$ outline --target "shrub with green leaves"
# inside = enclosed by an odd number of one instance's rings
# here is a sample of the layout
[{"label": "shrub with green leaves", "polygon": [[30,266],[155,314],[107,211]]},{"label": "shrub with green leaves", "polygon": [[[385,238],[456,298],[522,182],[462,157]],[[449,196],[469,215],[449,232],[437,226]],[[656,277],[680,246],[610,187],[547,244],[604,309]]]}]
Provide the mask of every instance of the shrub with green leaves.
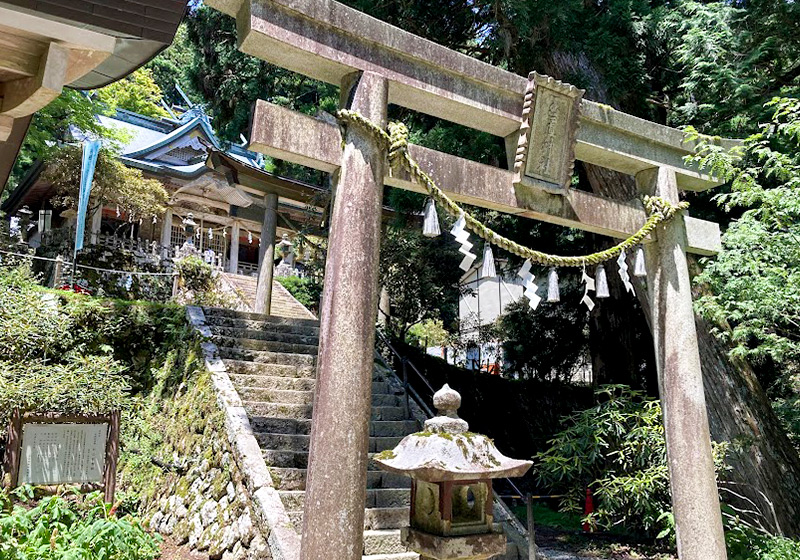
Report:
[{"label": "shrub with green leaves", "polygon": [[[615,385],[601,387],[596,393],[600,404],[566,418],[567,427],[549,442],[552,447],[534,457],[540,482],[556,492],[568,495],[562,502],[563,511],[581,512],[581,501],[588,486],[593,490],[596,510],[588,520],[605,529],[619,529],[646,537],[668,538],[673,533],[665,439],[660,402],[625,386]],[[718,473],[724,468],[725,444],[714,444],[714,453]]]},{"label": "shrub with green leaves", "polygon": [[291,295],[307,308],[313,311],[318,311],[322,292],[322,285],[314,279],[309,277],[303,278],[295,276],[290,276],[286,277],[277,277],[276,280],[289,291]]},{"label": "shrub with green leaves", "polygon": [[178,286],[179,290],[176,299],[179,303],[215,307],[235,307],[234,297],[226,293],[221,289],[217,275],[212,266],[196,255],[188,255],[178,260],[175,264],[178,275]]},{"label": "shrub with green leaves", "polygon": [[117,516],[110,504],[104,504],[99,491],[82,497],[76,495],[67,497],[57,496],[45,497],[37,503],[31,502],[32,494],[29,488],[21,488],[11,496],[0,491],[0,557],[4,560],[151,560],[159,556],[158,540],[143,529],[138,519],[129,515]]},{"label": "shrub with green leaves", "polygon": [[726,531],[726,540],[729,560],[800,560],[800,542],[783,537],[775,536],[754,530],[736,521],[728,523]]}]

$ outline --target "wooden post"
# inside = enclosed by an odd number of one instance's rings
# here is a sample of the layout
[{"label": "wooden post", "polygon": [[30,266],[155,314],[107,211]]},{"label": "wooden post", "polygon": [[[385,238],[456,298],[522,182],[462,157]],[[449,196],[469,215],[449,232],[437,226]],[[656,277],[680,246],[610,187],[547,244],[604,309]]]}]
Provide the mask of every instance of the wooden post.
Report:
[{"label": "wooden post", "polygon": [[19,469],[21,457],[20,456],[22,436],[22,428],[21,413],[18,408],[13,408],[8,429],[6,451],[5,470],[8,477],[9,489],[13,489],[17,486]]},{"label": "wooden post", "polygon": [[52,283],[50,287],[57,288],[61,286],[61,282],[63,273],[63,266],[64,260],[62,256],[58,255],[55,260]]},{"label": "wooden post", "polygon": [[117,464],[119,448],[120,412],[115,410],[110,417],[110,421],[108,437],[106,446],[104,479],[104,499],[106,503],[113,503],[115,492],[116,482]]},{"label": "wooden post", "polygon": [[[386,156],[373,137],[359,127],[352,126],[347,128],[340,175],[333,205],[322,304],[316,388],[303,521],[301,560],[362,560],[373,364],[380,240],[381,205]],[[342,105],[360,113],[380,126],[387,126],[388,81],[379,75],[365,72],[346,76],[342,82]]]},{"label": "wooden post", "polygon": [[98,241],[98,237],[101,230],[102,220],[103,205],[101,204],[95,211],[92,215],[91,225],[90,226],[90,244],[95,245]]},{"label": "wooden post", "polygon": [[277,222],[277,211],[278,195],[273,193],[267,193],[265,197],[265,212],[261,230],[260,247],[259,253],[260,257],[258,280],[255,304],[255,313],[269,314],[271,310],[271,301],[274,267],[273,263]]},{"label": "wooden post", "polygon": [[239,221],[234,221],[232,225],[229,259],[228,264],[228,272],[234,274],[238,274],[238,256],[239,248],[240,226]]},{"label": "wooden post", "polygon": [[[650,294],[652,325],[665,432],[670,479],[670,486],[676,529],[679,560],[723,560],[727,558],[711,445],[698,344],[686,256],[686,231],[683,216],[679,215],[658,227],[656,232],[657,242],[646,245],[648,290]],[[637,185],[642,192],[663,197],[675,205],[679,200],[675,171],[664,168],[641,171],[636,177]]]},{"label": "wooden post", "polygon": [[530,491],[526,496],[527,524],[528,529],[529,545],[528,556],[530,560],[538,560],[538,550],[535,541],[535,527],[533,513],[533,499]]},{"label": "wooden post", "polygon": [[170,254],[172,229],[173,213],[173,209],[167,206],[162,222],[160,242],[162,258],[168,258]]}]

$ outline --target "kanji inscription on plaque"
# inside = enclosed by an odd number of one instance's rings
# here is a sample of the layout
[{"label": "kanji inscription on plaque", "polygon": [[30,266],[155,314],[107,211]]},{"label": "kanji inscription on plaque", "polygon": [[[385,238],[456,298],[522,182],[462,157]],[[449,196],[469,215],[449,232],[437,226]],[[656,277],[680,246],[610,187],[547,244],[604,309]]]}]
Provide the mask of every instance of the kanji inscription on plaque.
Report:
[{"label": "kanji inscription on plaque", "polygon": [[580,102],[584,91],[542,75],[532,72],[525,96],[518,148],[515,160],[515,183],[530,184],[558,192],[568,187],[570,183],[575,159],[574,151]]},{"label": "kanji inscription on plaque", "polygon": [[23,425],[19,477],[19,484],[45,484],[98,483],[103,482],[107,438],[109,425],[105,423],[91,424],[61,424],[49,423],[45,424],[27,423]]}]

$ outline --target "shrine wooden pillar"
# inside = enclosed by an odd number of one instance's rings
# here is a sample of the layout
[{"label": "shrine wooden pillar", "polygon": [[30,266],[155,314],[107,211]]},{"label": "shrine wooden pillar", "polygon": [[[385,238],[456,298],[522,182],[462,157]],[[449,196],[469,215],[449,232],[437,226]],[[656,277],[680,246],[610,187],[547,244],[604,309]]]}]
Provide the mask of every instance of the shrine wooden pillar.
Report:
[{"label": "shrine wooden pillar", "polygon": [[[368,133],[356,126],[347,129],[339,177],[335,189],[321,309],[321,318],[316,387],[303,521],[301,560],[360,560],[362,556],[371,406],[371,387],[374,353],[375,322],[377,313],[381,207],[386,161],[385,151]],[[387,125],[388,80],[376,74],[365,72],[346,75],[341,84],[341,105],[360,113],[383,128]]]},{"label": "shrine wooden pillar", "polygon": [[259,269],[254,312],[258,313],[271,314],[271,302],[274,267],[274,255],[277,224],[277,212],[278,196],[274,193],[265,194],[265,211],[261,231],[259,254]]},{"label": "shrine wooden pillar", "polygon": [[[656,229],[656,242],[645,245],[646,250],[652,326],[665,433],[673,510],[676,528],[678,555],[681,560],[726,560],[726,552],[711,444],[691,290],[691,285],[686,256],[687,238],[684,217],[680,214],[661,225]],[[636,176],[637,185],[642,193],[663,197],[673,204],[680,202],[675,171],[664,168],[655,168],[639,172]]]},{"label": "shrine wooden pillar", "polygon": [[238,274],[238,259],[240,236],[241,235],[240,228],[240,224],[238,220],[234,220],[232,227],[230,249],[228,267],[228,272],[234,274]]}]

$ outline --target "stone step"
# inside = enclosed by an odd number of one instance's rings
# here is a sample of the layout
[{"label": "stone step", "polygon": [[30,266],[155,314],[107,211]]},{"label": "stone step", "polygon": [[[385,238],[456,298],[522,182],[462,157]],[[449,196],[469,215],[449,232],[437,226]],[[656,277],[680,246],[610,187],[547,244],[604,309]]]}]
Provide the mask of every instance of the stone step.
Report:
[{"label": "stone step", "polygon": [[314,392],[312,391],[282,390],[270,388],[266,388],[245,386],[237,386],[238,392],[243,401],[253,401],[292,404],[304,404],[309,405],[313,404]]},{"label": "stone step", "polygon": [[420,560],[420,556],[418,554],[411,552],[407,552],[403,553],[396,553],[384,554],[366,555],[362,556],[362,560]]},{"label": "stone step", "polygon": [[279,468],[275,467],[269,469],[272,479],[274,487],[280,491],[305,490],[306,473],[306,469],[288,468]]},{"label": "stone step", "polygon": [[[308,365],[292,365],[273,363],[261,363],[239,360],[224,359],[223,361],[230,376],[232,381],[236,382],[239,375],[253,376],[305,378],[315,380],[315,367]],[[256,386],[261,386],[260,379],[256,379],[251,383],[247,385]]]},{"label": "stone step", "polygon": [[387,530],[368,530],[364,531],[364,548],[363,553],[366,557],[376,555],[384,555],[404,554],[409,552],[406,546],[402,543],[400,530],[396,529],[391,529]]},{"label": "stone step", "polygon": [[383,421],[373,421],[370,425],[370,435],[378,437],[391,437],[404,436],[419,431],[420,427],[416,420],[385,420]]},{"label": "stone step", "polygon": [[369,451],[373,453],[395,448],[402,440],[404,436],[398,436],[380,437],[377,436],[369,438]]},{"label": "stone step", "polygon": [[284,434],[309,435],[311,430],[311,420],[302,418],[281,418],[250,415],[250,424],[257,438],[259,433]]},{"label": "stone step", "polygon": [[296,344],[300,344],[317,346],[319,339],[318,334],[309,335],[300,333],[261,329],[253,329],[222,326],[211,326],[212,335],[240,339],[263,340]]},{"label": "stone step", "polygon": [[387,507],[385,508],[370,508],[365,511],[365,530],[399,529],[409,525],[409,517],[410,507]]},{"label": "stone step", "polygon": [[396,421],[405,420],[406,412],[404,407],[396,406],[373,406],[371,420]]},{"label": "stone step", "polygon": [[[309,434],[303,434],[280,432],[260,432],[256,431],[254,433],[259,445],[263,449],[290,451],[302,451],[306,452],[309,450],[310,438]],[[374,453],[383,451],[387,449],[393,449],[404,438],[399,437],[370,437],[369,442],[369,449],[370,453]]]},{"label": "stone step", "polygon": [[293,334],[304,336],[319,337],[319,326],[303,323],[293,323],[294,319],[288,318],[281,318],[280,322],[272,321],[268,322],[248,319],[216,316],[212,317],[206,316],[206,323],[211,329],[220,328],[238,329],[247,331],[280,333]]},{"label": "stone step", "polygon": [[256,375],[232,374],[228,373],[234,385],[238,390],[243,387],[250,387],[262,389],[271,389],[285,391],[314,391],[315,379],[307,377],[299,377]]},{"label": "stone step", "polygon": [[[365,510],[364,526],[365,530],[376,530],[399,529],[408,526],[409,522],[409,507],[398,507],[396,508],[370,508]],[[288,513],[290,519],[298,532],[302,530],[303,511],[297,511]]]},{"label": "stone step", "polygon": [[257,416],[281,419],[306,419],[310,421],[312,414],[312,406],[303,404],[291,404],[251,401],[243,401],[243,405],[249,416]]},{"label": "stone step", "polygon": [[316,360],[316,354],[289,353],[264,351],[234,347],[221,346],[218,348],[220,357],[224,359],[240,361],[246,361],[263,364],[274,364],[289,365],[305,367],[314,367]]},{"label": "stone step", "polygon": [[268,340],[260,340],[245,338],[238,338],[223,336],[214,336],[213,340],[219,349],[226,348],[236,348],[246,350],[291,354],[305,354],[313,356],[317,356],[318,348],[316,345],[300,344]]},{"label": "stone step", "polygon": [[306,469],[308,465],[308,452],[301,452],[279,450],[262,449],[262,455],[268,467]]},{"label": "stone step", "polygon": [[263,433],[256,432],[255,436],[262,450],[273,450],[303,452],[308,452],[310,443],[310,436],[303,434],[269,433]]},{"label": "stone step", "polygon": [[397,395],[382,393],[377,393],[373,392],[372,397],[372,407],[405,407],[405,399]]},{"label": "stone step", "polygon": [[403,475],[379,470],[368,470],[367,475],[367,487],[376,489],[383,488],[391,489],[404,488],[411,488],[411,479]]},{"label": "stone step", "polygon": [[[367,489],[365,508],[369,509],[378,508],[382,509],[389,508],[404,508],[408,506],[410,501],[410,489],[404,488],[397,489]],[[296,512],[303,511],[305,491],[300,489],[299,491],[280,491],[279,494],[287,512]]]},{"label": "stone step", "polygon": [[383,381],[373,381],[372,388],[373,394],[389,394],[390,391],[388,382]]},{"label": "stone step", "polygon": [[319,327],[319,319],[298,319],[278,317],[270,315],[219,308],[203,308],[206,318],[230,318],[241,319],[276,324],[293,324],[307,326]]},{"label": "stone step", "polygon": [[[271,467],[270,472],[272,473],[274,485],[278,490],[289,491],[305,490],[306,474],[306,469],[286,467]],[[367,472],[367,489],[410,489],[411,485],[411,479],[402,475],[378,470],[371,470]]]}]

